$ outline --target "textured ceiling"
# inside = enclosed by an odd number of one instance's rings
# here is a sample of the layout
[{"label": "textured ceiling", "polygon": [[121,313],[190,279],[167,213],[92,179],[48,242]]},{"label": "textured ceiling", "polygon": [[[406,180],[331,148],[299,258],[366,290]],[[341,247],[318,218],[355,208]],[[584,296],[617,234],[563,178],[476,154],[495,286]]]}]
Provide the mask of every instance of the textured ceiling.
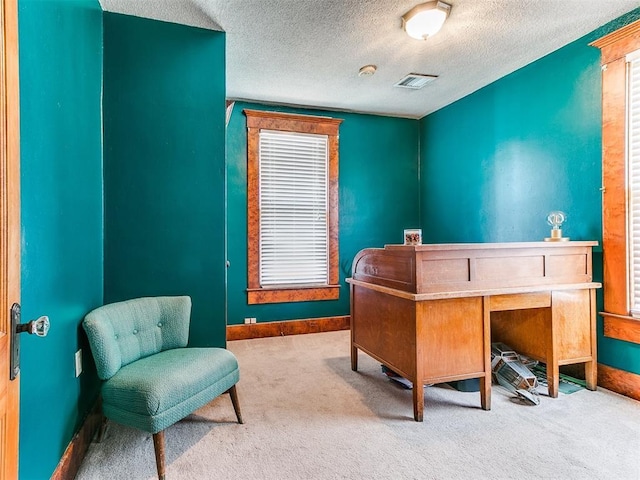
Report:
[{"label": "textured ceiling", "polygon": [[[428,41],[413,40],[401,30],[401,16],[422,0],[100,0],[104,10],[218,30],[226,31],[227,98],[418,118],[430,113],[559,48],[640,5],[639,0],[450,0],[451,14],[440,32]],[[392,85],[409,73],[435,74],[440,77],[420,90],[399,89]],[[367,64],[375,64],[378,68],[374,76],[358,77],[358,69]]]}]

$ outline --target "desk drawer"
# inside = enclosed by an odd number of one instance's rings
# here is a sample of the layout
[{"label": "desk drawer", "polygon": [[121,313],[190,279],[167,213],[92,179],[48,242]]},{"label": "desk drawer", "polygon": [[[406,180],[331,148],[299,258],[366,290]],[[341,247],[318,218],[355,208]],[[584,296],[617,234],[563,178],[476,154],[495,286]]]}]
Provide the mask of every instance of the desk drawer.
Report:
[{"label": "desk drawer", "polygon": [[497,311],[514,310],[536,308],[547,308],[551,306],[551,292],[534,292],[536,293],[513,294],[490,296],[490,311]]}]

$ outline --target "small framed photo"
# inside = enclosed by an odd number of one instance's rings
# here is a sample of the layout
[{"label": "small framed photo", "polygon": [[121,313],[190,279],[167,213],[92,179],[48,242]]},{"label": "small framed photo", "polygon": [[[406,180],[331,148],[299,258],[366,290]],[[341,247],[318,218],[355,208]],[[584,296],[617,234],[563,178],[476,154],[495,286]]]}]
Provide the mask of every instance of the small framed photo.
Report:
[{"label": "small framed photo", "polygon": [[404,229],[404,245],[422,245],[422,233],[421,229]]}]

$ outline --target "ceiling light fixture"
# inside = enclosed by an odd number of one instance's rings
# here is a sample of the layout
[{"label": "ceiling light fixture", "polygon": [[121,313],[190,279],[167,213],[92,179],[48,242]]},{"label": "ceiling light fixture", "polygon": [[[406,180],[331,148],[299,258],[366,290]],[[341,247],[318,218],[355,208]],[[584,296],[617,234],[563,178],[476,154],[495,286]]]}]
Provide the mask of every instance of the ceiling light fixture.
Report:
[{"label": "ceiling light fixture", "polygon": [[440,1],[430,1],[416,6],[402,16],[403,28],[410,37],[420,40],[425,40],[438,32],[442,27],[451,9],[451,5]]}]

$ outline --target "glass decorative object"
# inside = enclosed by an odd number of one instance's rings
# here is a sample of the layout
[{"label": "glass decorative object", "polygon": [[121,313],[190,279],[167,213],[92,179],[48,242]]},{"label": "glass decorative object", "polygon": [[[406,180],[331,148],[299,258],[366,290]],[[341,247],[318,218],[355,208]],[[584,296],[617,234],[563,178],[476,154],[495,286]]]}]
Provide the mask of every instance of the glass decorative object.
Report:
[{"label": "glass decorative object", "polygon": [[569,241],[569,237],[563,237],[561,228],[562,224],[566,222],[567,216],[564,212],[560,211],[553,211],[548,214],[547,219],[547,223],[552,226],[551,232],[551,236],[546,238],[545,237],[545,241]]}]

